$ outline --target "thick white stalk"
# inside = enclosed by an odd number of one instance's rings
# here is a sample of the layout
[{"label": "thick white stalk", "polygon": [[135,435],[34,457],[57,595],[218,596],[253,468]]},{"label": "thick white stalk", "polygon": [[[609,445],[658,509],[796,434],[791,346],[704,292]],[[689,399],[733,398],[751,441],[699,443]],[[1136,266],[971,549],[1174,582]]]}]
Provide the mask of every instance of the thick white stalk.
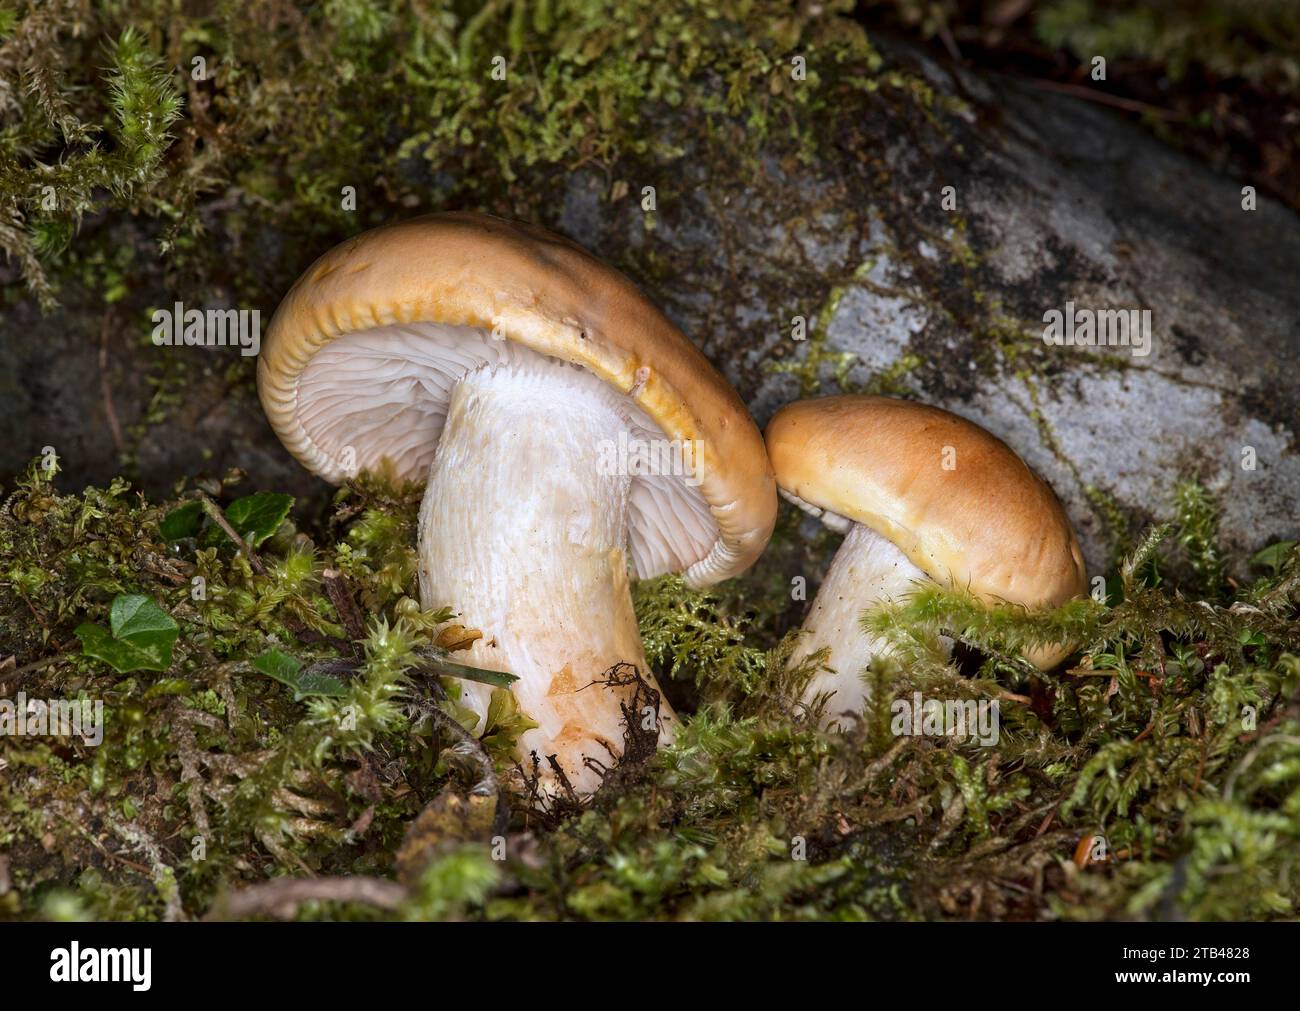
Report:
[{"label": "thick white stalk", "polygon": [[860,715],[867,698],[867,688],[861,676],[874,657],[889,654],[887,641],[863,632],[860,618],[866,610],[912,591],[915,582],[929,579],[891,542],[864,525],[854,523],[838,551],[803,624],[805,632],[790,660],[793,665],[821,649],[829,649],[826,667],[811,679],[803,698],[811,703],[818,694],[832,693],[821,720],[824,727],[838,726],[847,730]]},{"label": "thick white stalk", "polygon": [[[483,632],[483,638],[455,658],[473,666],[508,671],[521,678],[511,687],[522,711],[540,726],[522,735],[519,759],[531,772],[533,752],[540,758],[543,793],[556,793],[560,786],[547,761],[553,754],[576,792],[589,793],[600,784],[599,766],[611,766],[624,747],[625,723],[620,703],[630,702],[632,689],[607,687],[596,683],[616,663],[634,664],[652,687],[631,602],[626,551],[629,476],[602,472],[599,447],[626,426],[617,393],[589,373],[563,363],[517,353],[509,364],[483,367],[465,376],[454,390],[420,513],[420,593],[425,609],[451,604],[460,611],[459,622]],[[463,681],[464,699],[483,719],[492,689]],[[666,701],[660,702],[660,741],[669,741],[676,719]]]}]

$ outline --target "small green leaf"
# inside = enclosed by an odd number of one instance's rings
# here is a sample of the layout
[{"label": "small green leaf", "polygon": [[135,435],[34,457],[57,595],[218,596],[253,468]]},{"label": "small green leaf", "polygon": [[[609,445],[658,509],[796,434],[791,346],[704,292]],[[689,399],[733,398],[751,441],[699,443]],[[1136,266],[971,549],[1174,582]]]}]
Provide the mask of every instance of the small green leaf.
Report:
[{"label": "small green leaf", "polygon": [[174,643],[179,634],[179,626],[153,599],[142,595],[119,595],[113,601],[110,610],[111,632],[98,625],[82,624],[74,632],[82,642],[83,654],[102,660],[121,673],[142,670],[164,671],[170,668]]},{"label": "small green leaf", "polygon": [[1293,541],[1279,541],[1260,550],[1251,557],[1250,564],[1253,568],[1270,570],[1271,574],[1275,576],[1279,574],[1286,559],[1297,543]]},{"label": "small green leaf", "polygon": [[433,657],[426,653],[422,654],[427,665],[441,675],[477,682],[500,688],[507,688],[514,682],[519,680],[518,676],[505,672],[474,667],[457,663],[438,657]]},{"label": "small green leaf", "polygon": [[511,692],[502,688],[492,690],[484,724],[484,729],[481,739],[485,747],[492,751],[509,752],[513,749],[520,735],[528,730],[534,729],[539,726],[519,709],[517,701]]},{"label": "small green leaf", "polygon": [[196,501],[188,503],[169,512],[160,523],[160,531],[164,539],[170,542],[195,536],[201,524],[202,516],[202,504]]},{"label": "small green leaf", "polygon": [[[113,600],[110,610],[110,625],[113,638],[135,641],[150,633],[166,632],[177,633],[178,625],[152,598],[142,595],[119,595]],[[172,641],[177,637],[173,633]]]},{"label": "small green leaf", "polygon": [[347,693],[346,684],[330,674],[303,672],[301,662],[289,655],[273,649],[255,658],[252,663],[255,669],[292,689],[295,702],[310,696],[327,697],[344,697]]},{"label": "small green leaf", "polygon": [[293,496],[281,493],[261,492],[233,501],[225,511],[226,518],[235,529],[252,547],[256,547],[273,535],[287,517],[294,502]]},{"label": "small green leaf", "polygon": [[260,655],[252,661],[254,668],[269,677],[297,691],[299,683],[298,675],[301,669],[301,663],[295,658],[280,651],[273,649]]},{"label": "small green leaf", "polygon": [[146,690],[144,694],[145,699],[151,698],[184,694],[190,691],[192,687],[190,682],[181,678],[168,678],[157,681]]},{"label": "small green leaf", "polygon": [[343,682],[337,678],[327,674],[320,674],[304,673],[300,678],[295,689],[294,700],[298,701],[309,696],[332,697],[336,698],[346,696],[347,689]]}]

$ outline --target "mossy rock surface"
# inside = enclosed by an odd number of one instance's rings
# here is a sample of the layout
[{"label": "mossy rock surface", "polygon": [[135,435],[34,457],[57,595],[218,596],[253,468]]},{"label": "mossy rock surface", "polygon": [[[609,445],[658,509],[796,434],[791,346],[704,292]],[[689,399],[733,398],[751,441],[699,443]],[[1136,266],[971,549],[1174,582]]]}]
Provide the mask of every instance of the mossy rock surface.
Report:
[{"label": "mossy rock surface", "polygon": [[[174,266],[156,254],[157,228],[128,218],[85,219],[76,246],[89,262],[62,280],[60,308],[48,315],[22,300],[6,309],[0,414],[7,433],[0,469],[14,475],[46,444],[59,450],[70,486],[127,473],[156,491],[199,467],[215,475],[239,465],[261,482],[304,495],[322,492],[288,459],[261,418],[252,383],[254,362],[232,351],[180,352],[149,344],[149,310],[172,303],[259,308],[265,323],[291,280],[319,254],[357,228],[439,207],[475,206],[541,222],[578,240],[627,271],[694,338],[748,400],[760,424],[788,398],[849,388],[913,396],[957,411],[1004,437],[1057,489],[1078,525],[1091,570],[1105,570],[1123,544],[1159,514],[1154,507],[1177,474],[1195,474],[1220,500],[1225,541],[1237,559],[1278,537],[1295,537],[1300,484],[1297,418],[1294,263],[1300,262],[1300,220],[1264,196],[1247,212],[1239,184],[1189,160],[1107,110],[1023,84],[952,73],[902,45],[859,42],[827,48],[803,92],[764,96],[765,126],[728,109],[729,79],[703,67],[684,78],[677,99],[645,98],[627,135],[588,123],[607,146],[592,165],[578,140],[551,153],[523,151],[510,173],[459,179],[441,161],[404,157],[388,165],[392,143],[331,170],[363,181],[358,212],[280,206],[266,222],[231,191],[196,205],[206,229]],[[1126,348],[1049,347],[1043,340],[1044,314],[1071,302],[1081,308],[1151,310],[1152,352],[1140,358]],[[786,76],[769,41],[753,79]],[[281,155],[264,144],[243,171],[266,173]],[[795,316],[806,319],[807,341],[791,339]],[[111,306],[87,281],[114,286]],[[653,187],[654,211],[643,211],[645,187]],[[120,439],[106,416],[111,396]]]}]

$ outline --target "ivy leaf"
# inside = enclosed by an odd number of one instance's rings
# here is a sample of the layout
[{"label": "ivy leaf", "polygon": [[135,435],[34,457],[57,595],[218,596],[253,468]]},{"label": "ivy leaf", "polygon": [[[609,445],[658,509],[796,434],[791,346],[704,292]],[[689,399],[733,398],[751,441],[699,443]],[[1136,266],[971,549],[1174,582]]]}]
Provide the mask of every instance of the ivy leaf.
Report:
[{"label": "ivy leaf", "polygon": [[113,637],[122,640],[137,640],[149,633],[172,633],[168,649],[178,633],[178,624],[151,598],[144,595],[117,595],[110,608],[110,626]]},{"label": "ivy leaf", "polygon": [[[295,499],[288,494],[269,492],[260,492],[234,500],[224,511],[226,519],[239,535],[254,549],[275,533],[287,517]],[[229,540],[219,528],[213,527],[209,532],[204,542],[210,546],[221,544]]]},{"label": "ivy leaf", "polygon": [[202,503],[195,501],[181,506],[167,514],[160,524],[160,532],[165,540],[172,542],[195,536],[201,524],[202,516]]},{"label": "ivy leaf", "polygon": [[235,500],[226,511],[227,520],[252,547],[256,547],[273,535],[287,517],[295,499],[288,494],[268,492],[261,492]]},{"label": "ivy leaf", "polygon": [[82,654],[102,660],[121,674],[141,670],[165,671],[171,666],[174,643],[179,634],[179,626],[152,598],[142,595],[119,595],[113,600],[110,610],[111,631],[95,624],[83,624],[74,631],[82,643]]}]

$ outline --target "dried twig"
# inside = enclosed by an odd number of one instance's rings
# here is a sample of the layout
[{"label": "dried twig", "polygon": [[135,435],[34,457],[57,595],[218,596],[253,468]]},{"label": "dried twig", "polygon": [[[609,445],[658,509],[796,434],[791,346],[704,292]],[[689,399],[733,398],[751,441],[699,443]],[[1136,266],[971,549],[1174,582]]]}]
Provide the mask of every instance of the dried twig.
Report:
[{"label": "dried twig", "polygon": [[1136,113],[1152,115],[1167,120],[1183,120],[1187,118],[1178,113],[1132,99],[1128,99],[1082,85],[1059,82],[1043,79],[1032,79],[1030,82],[1041,89],[1055,91],[1082,99]]},{"label": "dried twig", "polygon": [[259,575],[265,574],[265,567],[258,556],[248,544],[235,530],[226,518],[219,506],[205,493],[199,492],[198,497],[204,511],[226,534],[236,545],[239,550],[247,557],[254,572]]},{"label": "dried twig", "polygon": [[322,582],[327,594],[351,640],[356,641],[365,637],[365,621],[347,585],[346,577],[338,569],[326,568],[322,574]]},{"label": "dried twig", "polygon": [[165,896],[165,905],[162,918],[164,922],[176,922],[185,919],[179,889],[175,886],[174,869],[164,858],[165,850],[142,826],[134,822],[123,823],[110,816],[106,820],[109,827],[122,841],[132,846],[146,856],[150,865],[147,872],[161,895]]},{"label": "dried twig", "polygon": [[244,919],[252,915],[267,914],[282,919],[290,919],[304,902],[325,901],[358,903],[386,910],[396,909],[408,896],[407,889],[394,881],[366,876],[280,878],[246,888],[223,896],[205,920]]},{"label": "dried twig", "polygon": [[24,674],[43,668],[68,657],[61,654],[47,657],[7,670],[0,670],[0,686],[12,680],[15,680]]},{"label": "dried twig", "polygon": [[352,676],[361,668],[361,662],[355,658],[337,658],[324,660],[311,665],[303,671],[300,677],[305,678],[324,676],[338,677],[342,675]]},{"label": "dried twig", "polygon": [[941,18],[936,28],[937,33],[949,55],[954,61],[961,62],[963,57],[955,38],[946,21]]},{"label": "dried twig", "polygon": [[[330,636],[313,629],[291,614],[287,613],[282,616],[283,625],[303,644],[328,644],[344,652],[354,649],[353,644],[334,636]],[[358,662],[355,658],[349,661],[352,665],[351,669],[355,670]]]},{"label": "dried twig", "polygon": [[125,451],[125,443],[119,421],[114,406],[112,395],[109,364],[108,346],[114,319],[114,313],[111,308],[104,316],[101,328],[98,360],[102,398],[109,428],[115,448],[119,454]]},{"label": "dried twig", "polygon": [[203,800],[204,781],[199,768],[199,750],[192,725],[182,717],[186,707],[174,701],[171,708],[171,732],[176,743],[178,757],[181,768],[181,781],[188,787],[186,797],[196,829],[204,839],[211,838],[210,824]]}]

